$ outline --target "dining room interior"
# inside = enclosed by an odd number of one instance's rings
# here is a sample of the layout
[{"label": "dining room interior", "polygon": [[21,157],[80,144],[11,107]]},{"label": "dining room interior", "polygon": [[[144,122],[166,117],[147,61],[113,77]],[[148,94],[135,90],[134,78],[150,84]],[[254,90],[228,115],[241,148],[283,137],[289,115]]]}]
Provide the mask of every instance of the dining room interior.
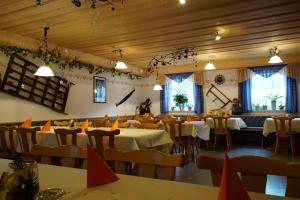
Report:
[{"label": "dining room interior", "polygon": [[300,66],[300,0],[218,0],[212,1],[190,0],[11,0],[0,3],[0,199],[32,200],[53,199],[173,199],[216,199],[220,200],[273,199],[300,199],[300,114],[299,110]]}]

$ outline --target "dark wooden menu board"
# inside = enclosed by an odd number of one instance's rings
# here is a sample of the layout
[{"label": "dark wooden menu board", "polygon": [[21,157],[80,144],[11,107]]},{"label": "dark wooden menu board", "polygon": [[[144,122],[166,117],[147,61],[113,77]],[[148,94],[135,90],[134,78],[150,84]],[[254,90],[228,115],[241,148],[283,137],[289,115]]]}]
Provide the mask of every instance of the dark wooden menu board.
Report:
[{"label": "dark wooden menu board", "polygon": [[67,80],[57,76],[51,77],[44,77],[34,76],[34,74],[37,70],[38,66],[31,62],[18,55],[12,55],[8,64],[3,80],[1,87],[2,91],[9,94],[50,108],[55,111],[64,113],[69,91],[70,84]]}]

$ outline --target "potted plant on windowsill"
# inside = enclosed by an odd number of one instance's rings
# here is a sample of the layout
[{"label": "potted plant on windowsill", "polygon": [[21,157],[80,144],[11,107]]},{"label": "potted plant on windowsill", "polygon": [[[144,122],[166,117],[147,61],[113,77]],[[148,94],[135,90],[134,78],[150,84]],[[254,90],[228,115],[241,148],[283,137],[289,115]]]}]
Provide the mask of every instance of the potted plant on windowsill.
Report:
[{"label": "potted plant on windowsill", "polygon": [[268,103],[264,102],[262,104],[262,110],[265,110],[263,111],[267,110],[267,104]]},{"label": "potted plant on windowsill", "polygon": [[265,97],[268,98],[271,102],[271,104],[272,110],[276,110],[276,105],[278,100],[282,98],[284,96],[281,96],[277,94],[274,95],[272,94],[269,95]]},{"label": "potted plant on windowsill", "polygon": [[188,98],[186,94],[182,93],[177,93],[177,94],[173,96],[173,100],[175,103],[175,105],[179,107],[180,111],[183,111],[184,109],[184,105],[188,102]]},{"label": "potted plant on windowsill", "polygon": [[186,105],[188,106],[188,111],[192,111],[193,106],[190,104]]},{"label": "potted plant on windowsill", "polygon": [[260,103],[258,101],[254,101],[253,100],[252,105],[253,110],[258,111],[260,110]]}]

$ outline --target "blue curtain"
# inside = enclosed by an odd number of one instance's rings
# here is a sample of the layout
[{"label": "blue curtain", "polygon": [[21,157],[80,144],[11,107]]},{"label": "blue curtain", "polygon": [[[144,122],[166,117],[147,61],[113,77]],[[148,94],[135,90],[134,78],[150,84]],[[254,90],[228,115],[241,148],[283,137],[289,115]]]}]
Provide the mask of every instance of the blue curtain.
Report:
[{"label": "blue curtain", "polygon": [[290,113],[298,113],[298,84],[296,79],[290,77],[286,77],[286,111]]},{"label": "blue curtain", "polygon": [[244,81],[240,83],[239,84],[239,91],[238,89],[239,96],[239,100],[242,106],[242,111],[243,113],[252,112],[251,97],[251,79],[249,79]]},{"label": "blue curtain", "polygon": [[161,114],[165,114],[169,112],[169,89],[168,84],[164,84],[166,85],[162,85],[162,89],[164,89],[160,91],[160,108]]},{"label": "blue curtain", "polygon": [[286,66],[287,65],[281,64],[279,65],[268,66],[254,67],[250,67],[249,69],[253,71],[253,72],[262,76],[265,78],[268,78],[273,75],[280,71],[282,68]]},{"label": "blue curtain", "polygon": [[203,90],[203,86],[201,85],[197,85],[195,82],[194,85],[194,101],[195,99],[194,111],[195,113],[200,114],[204,112],[204,103]]},{"label": "blue curtain", "polygon": [[188,73],[184,73],[170,74],[166,74],[166,76],[172,80],[178,82],[176,83],[180,83],[185,80],[194,73],[190,72],[186,72]]}]

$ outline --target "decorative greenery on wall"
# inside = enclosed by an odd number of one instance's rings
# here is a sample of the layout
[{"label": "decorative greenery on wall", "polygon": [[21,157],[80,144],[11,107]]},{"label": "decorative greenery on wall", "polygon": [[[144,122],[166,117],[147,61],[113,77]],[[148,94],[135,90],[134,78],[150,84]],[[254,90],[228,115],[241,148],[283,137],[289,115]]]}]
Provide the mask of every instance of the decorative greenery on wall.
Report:
[{"label": "decorative greenery on wall", "polygon": [[89,73],[94,75],[98,75],[102,73],[110,73],[112,77],[119,76],[125,76],[131,80],[136,80],[141,79],[144,77],[131,73],[133,72],[125,72],[117,70],[113,68],[107,68],[90,64],[83,63],[77,60],[77,58],[73,59],[63,59],[59,50],[60,49],[53,49],[48,51],[48,54],[46,60],[45,57],[44,53],[46,52],[42,51],[42,46],[37,50],[39,51],[33,51],[26,49],[20,48],[13,46],[0,46],[0,51],[4,53],[7,57],[14,54],[18,54],[23,56],[27,56],[29,55],[33,58],[38,58],[42,60],[45,60],[46,64],[53,64],[57,65],[60,69],[68,69],[71,71],[75,69],[86,69]]}]

